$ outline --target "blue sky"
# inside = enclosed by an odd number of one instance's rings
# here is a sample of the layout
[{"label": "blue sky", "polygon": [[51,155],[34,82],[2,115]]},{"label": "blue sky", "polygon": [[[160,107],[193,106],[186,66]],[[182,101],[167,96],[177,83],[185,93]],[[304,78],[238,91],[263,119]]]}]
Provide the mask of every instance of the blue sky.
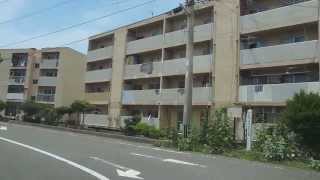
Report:
[{"label": "blue sky", "polygon": [[[0,1],[0,46],[14,42],[20,41],[37,35],[54,31],[67,26],[108,14],[140,4],[141,4],[150,0],[69,0],[66,4],[37,15],[23,19],[3,24],[1,22],[40,10],[52,6],[57,3],[67,1],[65,0],[9,0],[2,3]],[[153,2],[138,8],[128,11],[94,22],[52,35],[23,43],[1,48],[28,48],[32,47],[39,48],[60,46],[67,43],[87,37],[92,35],[111,30],[118,27],[160,14],[169,10],[175,7],[185,0],[154,0]],[[87,49],[87,41],[82,41],[68,46],[77,50],[85,53]]]}]

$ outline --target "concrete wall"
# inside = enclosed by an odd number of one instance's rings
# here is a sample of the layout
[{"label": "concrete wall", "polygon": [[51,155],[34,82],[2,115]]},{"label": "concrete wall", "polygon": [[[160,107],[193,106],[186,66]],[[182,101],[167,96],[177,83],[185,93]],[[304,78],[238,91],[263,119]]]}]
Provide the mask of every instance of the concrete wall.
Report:
[{"label": "concrete wall", "polygon": [[238,86],[239,52],[239,32],[238,28],[239,22],[239,0],[225,0],[223,1],[215,1],[214,16],[215,20],[214,33],[215,38],[214,45],[214,75],[213,79],[214,85],[214,102],[216,107],[226,106],[231,104],[237,101]]},{"label": "concrete wall", "polygon": [[55,105],[56,107],[63,106],[67,106],[74,102],[75,100],[79,100],[84,99],[84,91],[85,93],[84,83],[86,56],[76,51],[69,48],[59,48],[60,56],[60,60],[58,70],[57,82],[56,93],[56,100]]},{"label": "concrete wall", "polygon": [[123,80],[124,68],[126,55],[127,29],[123,28],[124,29],[119,29],[115,32],[114,39],[115,39],[114,43],[114,47],[118,48],[114,48],[113,55],[112,75],[111,86],[110,111],[110,116],[111,120],[108,127],[112,127],[116,128],[120,126],[120,122],[121,102],[122,98]]}]

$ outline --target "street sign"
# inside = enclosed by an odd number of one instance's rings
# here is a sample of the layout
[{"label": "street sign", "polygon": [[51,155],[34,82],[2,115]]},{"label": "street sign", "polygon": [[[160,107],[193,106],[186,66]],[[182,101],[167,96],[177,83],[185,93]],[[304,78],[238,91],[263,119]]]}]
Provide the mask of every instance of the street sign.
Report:
[{"label": "street sign", "polygon": [[248,110],[247,111],[245,124],[246,138],[246,150],[249,151],[251,150],[252,134],[252,109],[250,109]]}]

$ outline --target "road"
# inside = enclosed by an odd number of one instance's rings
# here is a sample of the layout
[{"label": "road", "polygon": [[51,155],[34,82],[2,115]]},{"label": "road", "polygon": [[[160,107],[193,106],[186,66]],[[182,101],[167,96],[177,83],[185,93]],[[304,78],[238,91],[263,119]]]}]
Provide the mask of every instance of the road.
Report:
[{"label": "road", "polygon": [[166,149],[156,148],[150,145],[137,143],[128,142],[121,140],[93,136],[68,132],[51,130],[42,128],[2,123],[0,126],[0,180],[98,180],[132,180],[136,179],[155,180],[271,180],[300,180],[304,179],[313,180],[320,180],[320,173],[292,168],[228,158],[220,156],[212,156],[194,153],[188,153],[178,152]]}]

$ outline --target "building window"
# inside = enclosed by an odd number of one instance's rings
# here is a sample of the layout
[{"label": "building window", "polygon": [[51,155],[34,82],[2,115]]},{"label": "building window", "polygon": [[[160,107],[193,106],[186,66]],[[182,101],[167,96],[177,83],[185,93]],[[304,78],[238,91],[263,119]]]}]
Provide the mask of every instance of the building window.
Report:
[{"label": "building window", "polygon": [[33,80],[33,84],[38,84],[38,80]]},{"label": "building window", "polygon": [[35,63],[34,66],[34,68],[38,69],[40,67],[39,63]]}]

